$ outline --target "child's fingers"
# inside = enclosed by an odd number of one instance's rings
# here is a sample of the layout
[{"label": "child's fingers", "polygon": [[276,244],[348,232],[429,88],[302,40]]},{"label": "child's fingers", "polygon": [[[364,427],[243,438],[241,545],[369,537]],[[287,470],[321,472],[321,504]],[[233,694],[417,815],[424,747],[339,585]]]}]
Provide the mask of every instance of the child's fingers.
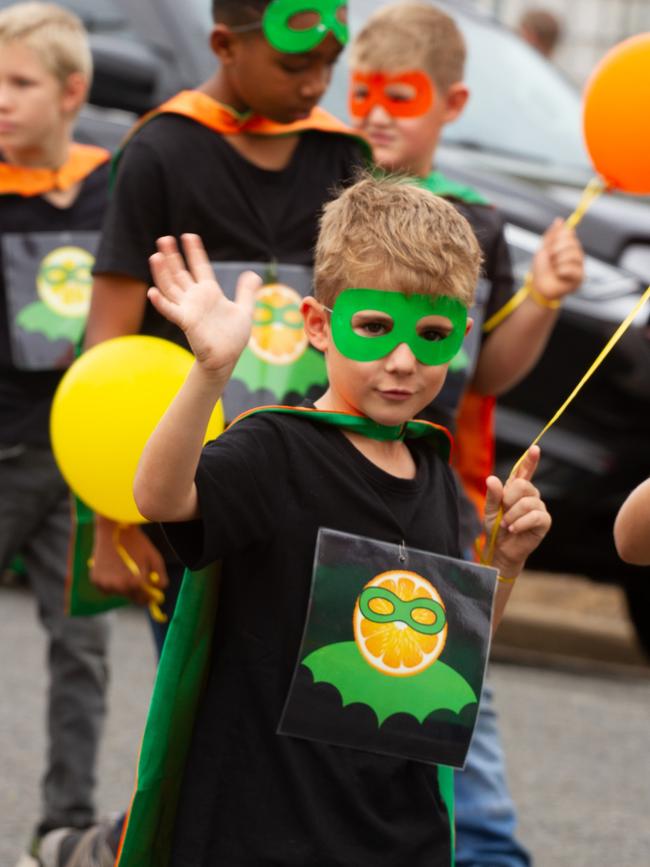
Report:
[{"label": "child's fingers", "polygon": [[200,236],[188,233],[182,235],[182,240],[183,248],[190,272],[193,278],[196,282],[200,282],[208,280],[217,283],[213,267],[210,261]]},{"label": "child's fingers", "polygon": [[537,533],[541,536],[545,535],[551,527],[552,520],[550,515],[545,509],[536,509],[528,512],[513,523],[508,525],[508,532],[515,535],[533,531]]},{"label": "child's fingers", "polygon": [[508,528],[516,523],[522,517],[530,512],[538,510],[544,511],[546,507],[544,503],[539,496],[538,492],[534,490],[526,496],[519,497],[512,505],[508,506],[504,504],[504,509],[503,524],[505,528]]},{"label": "child's fingers", "polygon": [[565,221],[558,217],[550,225],[543,234],[542,239],[543,244],[548,247],[551,244],[560,236],[565,227]]},{"label": "child's fingers", "polygon": [[526,453],[513,474],[512,478],[519,479],[531,480],[535,473],[540,459],[541,453],[538,446],[531,446]]},{"label": "child's fingers", "polygon": [[241,273],[238,279],[235,292],[235,303],[244,309],[252,316],[255,305],[255,300],[257,292],[262,284],[262,280],[258,274],[250,270]]},{"label": "child's fingers", "polygon": [[159,253],[164,259],[165,265],[169,273],[171,278],[181,291],[190,287],[193,281],[185,266],[185,262],[180,252],[175,238],[171,236],[164,236],[157,239],[156,243]]},{"label": "child's fingers", "polygon": [[151,287],[147,294],[150,301],[158,312],[167,319],[180,327],[181,322],[179,314],[179,309],[177,305],[170,301],[155,287]]},{"label": "child's fingers", "polygon": [[486,480],[486,485],[485,518],[487,522],[493,521],[498,513],[503,497],[503,485],[499,479],[495,476],[489,476]]},{"label": "child's fingers", "polygon": [[167,259],[165,254],[158,252],[149,258],[150,267],[156,287],[164,297],[177,302],[182,296],[182,291],[175,282],[167,265]]},{"label": "child's fingers", "polygon": [[558,239],[552,246],[550,250],[550,258],[556,268],[562,265],[570,264],[582,267],[584,259],[583,250],[577,238],[566,238]]}]

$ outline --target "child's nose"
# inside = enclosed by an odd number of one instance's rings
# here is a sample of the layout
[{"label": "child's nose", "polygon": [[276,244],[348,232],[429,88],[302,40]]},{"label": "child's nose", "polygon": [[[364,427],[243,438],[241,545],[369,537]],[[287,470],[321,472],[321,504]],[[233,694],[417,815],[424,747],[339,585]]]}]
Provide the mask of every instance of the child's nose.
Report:
[{"label": "child's nose", "polygon": [[401,343],[386,357],[386,371],[394,373],[409,373],[413,371],[417,363],[417,360],[410,346],[406,343]]},{"label": "child's nose", "polygon": [[315,99],[319,100],[328,88],[332,74],[332,67],[324,65],[313,70],[303,81],[301,87],[301,95],[307,99]]},{"label": "child's nose", "polygon": [[391,116],[384,106],[379,103],[375,103],[371,108],[366,118],[366,122],[378,125],[388,125],[391,121]]},{"label": "child's nose", "polygon": [[9,89],[6,84],[0,82],[0,108],[5,110],[11,105],[12,101],[11,95]]}]

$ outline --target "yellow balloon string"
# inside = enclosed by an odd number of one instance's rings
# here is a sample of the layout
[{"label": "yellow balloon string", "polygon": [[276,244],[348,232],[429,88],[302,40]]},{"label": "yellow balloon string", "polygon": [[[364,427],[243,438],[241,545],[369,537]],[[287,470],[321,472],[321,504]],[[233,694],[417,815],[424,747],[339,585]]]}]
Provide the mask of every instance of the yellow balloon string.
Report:
[{"label": "yellow balloon string", "polygon": [[[523,286],[510,298],[508,302],[487,320],[483,326],[483,333],[490,333],[516,310],[526,299],[530,295],[533,288],[532,279],[532,273],[529,272],[526,276]],[[566,225],[570,228],[576,228],[587,212],[592,203],[607,189],[606,182],[595,176],[587,185],[574,212],[567,218]]]},{"label": "yellow balloon string", "polygon": [[[167,622],[168,618],[159,606],[164,603],[165,597],[162,591],[145,582],[141,582],[141,585],[151,600],[148,607],[152,618],[157,622],[163,623]],[[134,577],[141,578],[141,573],[137,564],[126,549],[121,543],[120,538],[120,534],[123,528],[123,525],[116,525],[113,532],[113,542],[116,550],[120,558]],[[156,572],[150,572],[150,579],[154,584],[158,583],[160,579]]]},{"label": "yellow balloon string", "polygon": [[[546,425],[536,437],[512,468],[510,478],[514,475],[525,458],[528,451],[532,446],[537,445],[546,432],[557,422],[587,382],[593,375],[629,327],[639,312],[650,298],[650,285],[631,311],[615,331],[590,367],[565,401]],[[500,528],[503,516],[503,511],[501,507],[498,512],[491,533],[487,553],[482,557],[482,562],[488,566],[492,563],[498,532]]]}]

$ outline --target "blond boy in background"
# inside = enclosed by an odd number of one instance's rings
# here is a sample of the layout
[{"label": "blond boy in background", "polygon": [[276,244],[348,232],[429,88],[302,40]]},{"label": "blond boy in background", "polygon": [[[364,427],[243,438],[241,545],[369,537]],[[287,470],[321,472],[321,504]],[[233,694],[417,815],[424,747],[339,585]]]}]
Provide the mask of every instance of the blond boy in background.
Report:
[{"label": "blond boy in background", "polygon": [[47,634],[49,679],[46,766],[42,786],[42,811],[29,852],[19,860],[21,867],[35,863],[42,835],[60,826],[85,827],[94,821],[93,793],[97,752],[104,718],[107,680],[107,625],[104,618],[72,619],[65,615],[65,582],[69,528],[68,490],[56,466],[49,442],[48,423],[51,400],[81,334],[90,291],[90,269],[108,195],[108,151],[72,142],[75,118],[84,103],[92,75],[92,62],[85,31],[79,19],[54,4],[32,2],[13,5],[0,12],[0,309],[0,567],[4,567],[19,550],[23,554],[41,622]]}]

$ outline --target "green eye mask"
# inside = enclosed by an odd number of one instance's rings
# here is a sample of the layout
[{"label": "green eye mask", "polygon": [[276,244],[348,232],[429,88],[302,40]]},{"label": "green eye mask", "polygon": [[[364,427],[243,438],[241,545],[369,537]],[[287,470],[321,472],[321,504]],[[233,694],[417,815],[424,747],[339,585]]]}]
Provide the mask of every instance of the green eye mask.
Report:
[{"label": "green eye mask", "polygon": [[[406,343],[418,361],[427,365],[440,365],[451,361],[461,348],[465,334],[467,322],[467,310],[457,299],[446,296],[433,296],[422,294],[406,295],[401,293],[362,288],[349,288],[338,294],[332,311],[331,325],[334,343],[339,352],[352,360],[365,362],[378,360],[389,354],[402,343]],[[353,323],[355,315],[365,311],[378,311],[390,318],[389,331],[376,335],[356,333]],[[418,333],[417,327],[420,320],[433,315],[446,318],[451,324],[451,331],[438,339],[431,339],[424,335],[435,332],[435,327],[425,329],[423,334]],[[385,321],[382,316],[380,323]]]},{"label": "green eye mask", "polygon": [[[301,53],[310,51],[323,41],[330,31],[341,44],[345,45],[349,37],[348,25],[341,10],[347,7],[347,0],[272,0],[264,12],[262,27],[267,40],[273,48],[283,53]],[[291,26],[291,19],[301,13],[315,13],[319,18],[318,23],[308,28],[297,29]]]}]

